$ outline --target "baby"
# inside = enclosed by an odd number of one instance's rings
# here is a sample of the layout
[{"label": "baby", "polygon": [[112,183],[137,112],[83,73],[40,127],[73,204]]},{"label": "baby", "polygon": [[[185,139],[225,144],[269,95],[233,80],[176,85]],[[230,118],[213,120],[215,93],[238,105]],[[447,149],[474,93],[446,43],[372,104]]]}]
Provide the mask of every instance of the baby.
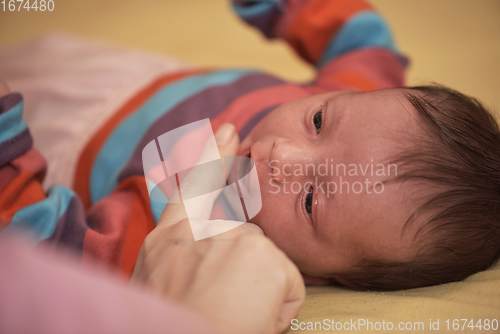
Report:
[{"label": "baby", "polygon": [[[70,181],[58,180],[69,187],[53,186],[45,195],[40,183],[44,170],[43,158],[31,147],[31,137],[21,117],[23,103],[20,95],[12,94],[0,99],[0,125],[10,128],[0,140],[0,221],[10,222],[6,228],[21,226],[32,230],[41,240],[69,246],[84,258],[92,257],[130,276],[140,247],[146,235],[155,227],[164,206],[150,201],[143,174],[141,153],[145,145],[169,130],[209,117],[215,131],[222,123],[233,123],[242,139],[240,154],[250,156],[257,166],[262,198],[262,210],[252,221],[294,261],[311,282],[335,282],[357,289],[401,289],[458,280],[493,264],[500,255],[500,132],[494,118],[477,101],[452,90],[438,86],[404,88],[404,69],[408,60],[397,52],[385,21],[362,0],[333,1],[329,0],[270,1],[238,0],[232,5],[244,20],[260,29],[267,37],[283,37],[303,58],[316,66],[319,71],[314,81],[305,85],[291,84],[265,74],[242,70],[214,71],[186,69],[157,77],[121,103],[97,103],[81,116],[90,120],[84,126],[70,118],[68,125],[88,136],[74,142],[86,144],[83,148],[66,150],[71,159],[57,152],[49,161],[64,157],[50,178],[57,180],[59,171],[72,170]],[[107,92],[100,86],[87,85],[82,81],[80,87],[90,97],[92,89]],[[55,100],[47,100],[41,106],[56,108]],[[45,126],[54,127],[65,123],[62,118]],[[39,59],[44,59],[41,50],[31,50]],[[77,48],[73,45],[60,55],[67,55]],[[58,139],[59,146],[70,147],[69,142]],[[120,60],[113,56],[113,68],[118,68]],[[114,105],[104,113],[97,107]],[[54,97],[59,98],[66,90],[61,88]],[[77,54],[94,54],[90,52],[73,51]]]},{"label": "baby", "polygon": [[447,88],[436,86],[381,90],[365,93],[351,92],[337,92],[313,96],[283,105],[269,113],[242,142],[243,149],[248,149],[257,166],[262,194],[263,208],[253,221],[306,273],[322,277],[329,277],[342,284],[354,288],[385,289],[402,289],[463,279],[474,272],[488,268],[499,257],[500,205],[500,133],[494,118],[475,100]]}]

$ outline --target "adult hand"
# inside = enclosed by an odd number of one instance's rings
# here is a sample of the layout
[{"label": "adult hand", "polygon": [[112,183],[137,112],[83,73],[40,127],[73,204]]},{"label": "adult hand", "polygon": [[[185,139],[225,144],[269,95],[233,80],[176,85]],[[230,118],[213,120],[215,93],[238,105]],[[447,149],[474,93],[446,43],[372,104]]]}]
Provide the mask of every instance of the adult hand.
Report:
[{"label": "adult hand", "polygon": [[[174,300],[199,313],[212,323],[222,333],[232,334],[237,333],[279,333],[286,329],[298,311],[305,297],[305,289],[303,280],[297,267],[266,237],[258,226],[247,223],[219,235],[198,241],[194,240],[183,205],[179,203],[168,203],[157,226],[147,237],[140,250],[131,280],[140,282],[166,297]],[[215,135],[221,157],[235,155],[239,142],[238,137],[232,125],[222,125]],[[195,186],[195,182],[188,182],[190,186]]]}]

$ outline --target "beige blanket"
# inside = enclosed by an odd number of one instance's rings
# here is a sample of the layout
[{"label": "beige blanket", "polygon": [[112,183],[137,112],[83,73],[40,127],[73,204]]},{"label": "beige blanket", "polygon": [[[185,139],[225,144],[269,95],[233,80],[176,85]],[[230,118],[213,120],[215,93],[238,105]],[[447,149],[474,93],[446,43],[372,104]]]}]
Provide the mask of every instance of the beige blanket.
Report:
[{"label": "beige blanket", "polygon": [[[297,318],[296,326],[292,325],[287,333],[301,332],[300,327],[307,329],[307,325],[314,330],[303,330],[312,333],[332,332],[332,324],[344,329],[336,332],[374,333],[393,333],[397,327],[402,326],[397,331],[428,333],[446,333],[448,327],[450,333],[500,333],[500,267],[500,263],[487,270],[476,274],[461,282],[444,284],[437,286],[391,292],[353,291],[335,287],[308,287],[306,300]],[[489,330],[467,327],[472,322],[475,327],[480,319],[483,327],[487,318],[494,327]],[[351,323],[356,324],[355,328],[350,329]],[[393,330],[389,329],[391,322]],[[432,324],[435,330],[430,330]],[[497,321],[495,326],[493,319]],[[379,325],[381,329],[377,331]]]}]

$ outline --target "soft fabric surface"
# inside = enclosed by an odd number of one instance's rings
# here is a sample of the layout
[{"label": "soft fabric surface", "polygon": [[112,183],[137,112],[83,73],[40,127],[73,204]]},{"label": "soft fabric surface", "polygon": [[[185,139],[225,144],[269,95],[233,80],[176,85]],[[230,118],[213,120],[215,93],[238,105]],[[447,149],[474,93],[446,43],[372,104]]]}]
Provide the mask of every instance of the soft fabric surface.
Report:
[{"label": "soft fabric surface", "polygon": [[[486,271],[478,273],[461,282],[444,284],[437,286],[390,292],[352,291],[346,289],[331,287],[308,287],[306,300],[297,318],[299,322],[305,322],[303,329],[307,327],[307,322],[322,322],[326,319],[344,323],[364,319],[374,322],[392,322],[395,329],[401,321],[405,323],[423,322],[426,334],[430,330],[429,321],[436,322],[439,318],[439,332],[446,332],[446,320],[450,320],[450,330],[454,319],[470,319],[474,319],[475,326],[479,319],[496,319],[500,321],[500,265],[498,264]],[[461,330],[449,332],[465,333],[472,332],[470,328],[466,328],[462,331],[463,320],[459,320]],[[370,333],[375,332],[358,326],[356,333]],[[323,331],[315,330],[314,333],[332,332],[323,327]],[[394,332],[389,330],[381,330],[376,333]],[[291,329],[287,333],[297,332]],[[491,329],[489,332],[499,332]],[[474,332],[479,330],[474,327]]]}]

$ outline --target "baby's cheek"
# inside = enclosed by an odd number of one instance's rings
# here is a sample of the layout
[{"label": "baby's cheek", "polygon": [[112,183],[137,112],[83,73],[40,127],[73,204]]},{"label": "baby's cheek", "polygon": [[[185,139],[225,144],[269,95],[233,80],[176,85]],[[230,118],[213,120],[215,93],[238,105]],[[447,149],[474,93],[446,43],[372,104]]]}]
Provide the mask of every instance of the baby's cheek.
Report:
[{"label": "baby's cheek", "polygon": [[261,228],[264,232],[266,236],[268,236],[271,240],[275,241],[274,235],[275,235],[277,231],[274,231],[278,228],[276,220],[274,216],[273,208],[271,208],[267,205],[264,197],[262,199],[262,207],[258,214],[248,222],[255,224]]}]

